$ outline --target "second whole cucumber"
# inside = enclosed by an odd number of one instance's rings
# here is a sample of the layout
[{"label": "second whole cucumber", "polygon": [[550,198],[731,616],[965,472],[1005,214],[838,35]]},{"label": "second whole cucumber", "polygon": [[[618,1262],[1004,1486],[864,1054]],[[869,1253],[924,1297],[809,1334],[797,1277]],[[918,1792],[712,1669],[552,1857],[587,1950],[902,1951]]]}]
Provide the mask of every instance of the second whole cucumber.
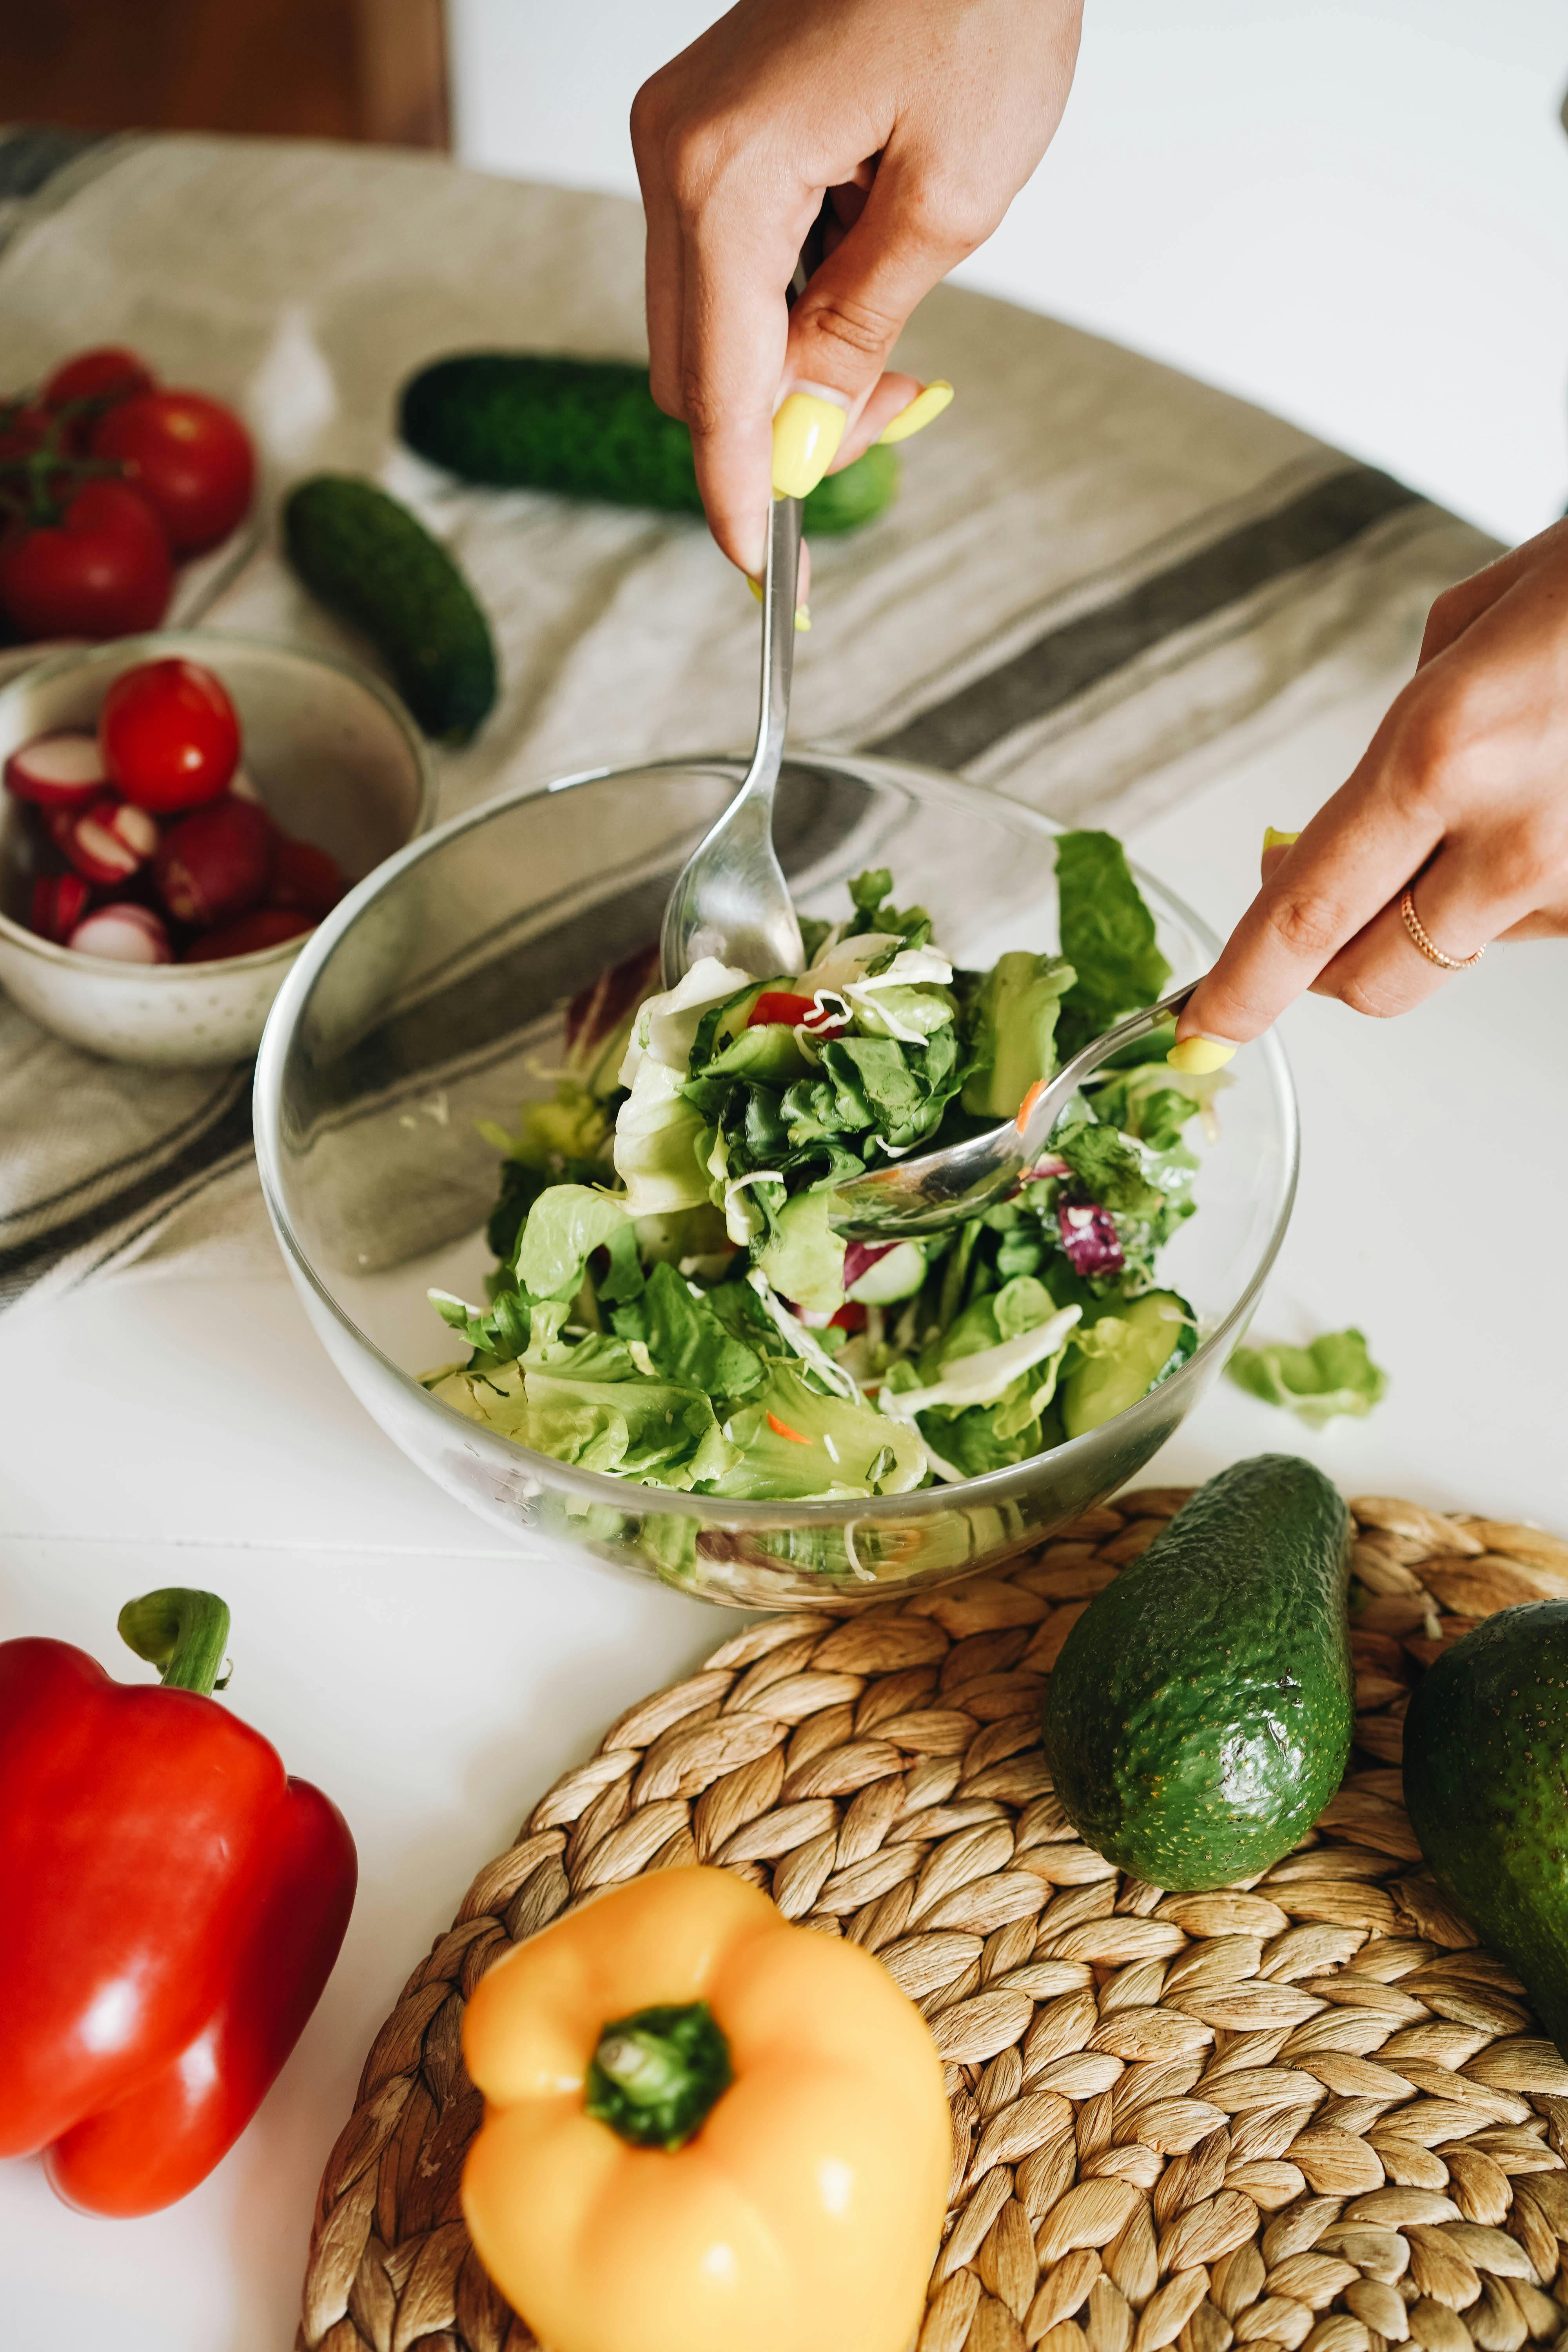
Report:
[{"label": "second whole cucumber", "polygon": [[[702,511],[688,427],[657,407],[646,368],[618,361],[484,351],[450,356],[427,365],[405,384],[398,401],[398,431],[411,449],[471,482],[500,488],[521,488],[699,516]],[[840,534],[871,520],[889,504],[898,484],[900,465],[894,449],[875,445],[851,465],[826,478],[804,503],[807,534]]]}]

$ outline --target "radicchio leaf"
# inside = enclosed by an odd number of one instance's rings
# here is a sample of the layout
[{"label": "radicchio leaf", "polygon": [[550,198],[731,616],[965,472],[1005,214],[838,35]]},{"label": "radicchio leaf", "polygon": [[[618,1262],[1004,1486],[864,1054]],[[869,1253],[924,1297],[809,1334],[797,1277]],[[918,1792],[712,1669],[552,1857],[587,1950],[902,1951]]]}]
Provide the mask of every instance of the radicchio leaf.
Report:
[{"label": "radicchio leaf", "polygon": [[1106,1210],[1091,1203],[1073,1203],[1058,1201],[1057,1214],[1063,1248],[1075,1272],[1085,1277],[1121,1272],[1124,1261],[1121,1241],[1113,1220]]}]

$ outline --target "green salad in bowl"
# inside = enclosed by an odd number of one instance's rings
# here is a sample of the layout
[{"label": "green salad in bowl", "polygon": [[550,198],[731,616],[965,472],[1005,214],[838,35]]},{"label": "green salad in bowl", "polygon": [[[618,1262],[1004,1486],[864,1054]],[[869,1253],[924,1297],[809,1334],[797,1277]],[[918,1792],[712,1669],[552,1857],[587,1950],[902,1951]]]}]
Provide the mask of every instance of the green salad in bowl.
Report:
[{"label": "green salad in bowl", "polygon": [[487,1239],[497,1259],[484,1306],[430,1293],[467,1352],[423,1377],[431,1395],[498,1434],[564,1464],[650,1487],[752,1503],[893,1496],[1011,1467],[1095,1429],[1170,1376],[1198,1344],[1194,1310],[1159,1276],[1161,1248],[1193,1210],[1194,1149],[1223,1078],[1177,1075],[1158,1033],[1102,1070],[1073,1098],[1018,1197],[930,1240],[846,1244],[832,1223],[832,1188],[841,1179],[1005,1119],[1084,1042],[1160,995],[1170,971],[1121,845],[1107,833],[1075,832],[1057,839],[1060,952],[1008,951],[984,971],[958,969],[942,949],[940,910],[900,905],[890,870],[866,871],[850,883],[843,919],[802,921],[809,968],[800,976],[752,975],[708,957],[664,992],[653,950],[618,963],[572,1003],[552,1098],[526,1104],[516,1133],[486,1128],[504,1155]]}]

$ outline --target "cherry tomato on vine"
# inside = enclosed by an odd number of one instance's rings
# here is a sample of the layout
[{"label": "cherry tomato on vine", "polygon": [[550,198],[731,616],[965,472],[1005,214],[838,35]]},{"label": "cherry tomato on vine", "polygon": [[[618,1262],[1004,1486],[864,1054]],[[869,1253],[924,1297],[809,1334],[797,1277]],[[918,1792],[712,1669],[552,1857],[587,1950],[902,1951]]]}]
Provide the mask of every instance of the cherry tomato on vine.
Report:
[{"label": "cherry tomato on vine", "polygon": [[156,814],[188,808],[218,796],[228,783],[239,761],[240,731],[234,707],[221,681],[208,670],[183,658],[165,658],[129,669],[114,681],[103,703],[99,724],[100,749],[110,777],[126,800]]},{"label": "cherry tomato on vine", "polygon": [[67,360],[47,381],[40,396],[43,407],[55,412],[70,404],[89,400],[106,404],[125,400],[154,389],[155,377],[138,355],[122,347],[109,346],[93,348]]},{"label": "cherry tomato on vine", "polygon": [[146,500],[128,483],[90,479],[83,488],[64,494],[57,520],[35,523],[17,518],[0,537],[0,608],[24,639],[67,637],[105,638],[153,628],[163,619],[172,593],[173,565],[163,528]]},{"label": "cherry tomato on vine", "polygon": [[90,446],[93,456],[121,463],[160,514],[176,556],[193,555],[217,544],[238,524],[250,506],[255,479],[254,449],[247,431],[234,412],[198,392],[170,390],[149,392],[111,407],[92,431]]},{"label": "cherry tomato on vine", "polygon": [[26,459],[44,444],[54,420],[45,407],[28,399],[13,402],[0,402],[0,467]]}]

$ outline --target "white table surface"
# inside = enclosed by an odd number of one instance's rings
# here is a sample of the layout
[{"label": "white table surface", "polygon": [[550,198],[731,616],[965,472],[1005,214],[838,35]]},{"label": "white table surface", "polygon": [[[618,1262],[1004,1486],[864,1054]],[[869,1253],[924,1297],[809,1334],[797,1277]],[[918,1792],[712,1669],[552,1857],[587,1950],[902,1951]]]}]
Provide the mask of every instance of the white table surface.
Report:
[{"label": "white table surface", "polygon": [[[369,2043],[415,1960],[446,1925],[476,1868],[508,1842],[537,1795],[632,1698],[687,1671],[731,1622],[717,1611],[536,1548],[510,1550],[397,1454],[338,1381],[280,1272],[276,1281],[126,1282],[0,1322],[0,1637],[47,1632],[78,1643],[127,1679],[142,1673],[115,1640],[116,1612],[131,1594],[174,1581],[216,1588],[233,1607],[231,1704],[342,1804],[359,1843],[360,1896],[339,1966],[299,2046],[244,2139],[203,2187],[172,2211],[131,2224],[89,2221],[57,2203],[35,2162],[0,2166],[0,2342],[83,2352],[284,2352],[292,2342],[314,2190]],[[1282,1447],[1309,1453],[1350,1492],[1395,1492],[1568,1528],[1563,1359],[1568,1277],[1555,1229],[1568,1162],[1568,942],[1495,951],[1411,1019],[1380,1026],[1310,999],[1285,1024],[1304,1112],[1301,1196],[1254,1333],[1292,1339],[1358,1321],[1393,1383],[1376,1413],[1317,1435],[1223,1383],[1171,1442],[1149,1475],[1195,1480],[1241,1454]],[[1297,825],[1334,782],[1378,712],[1341,709],[1252,758],[1131,839],[1132,851],[1223,928],[1246,903],[1263,824]]]}]

